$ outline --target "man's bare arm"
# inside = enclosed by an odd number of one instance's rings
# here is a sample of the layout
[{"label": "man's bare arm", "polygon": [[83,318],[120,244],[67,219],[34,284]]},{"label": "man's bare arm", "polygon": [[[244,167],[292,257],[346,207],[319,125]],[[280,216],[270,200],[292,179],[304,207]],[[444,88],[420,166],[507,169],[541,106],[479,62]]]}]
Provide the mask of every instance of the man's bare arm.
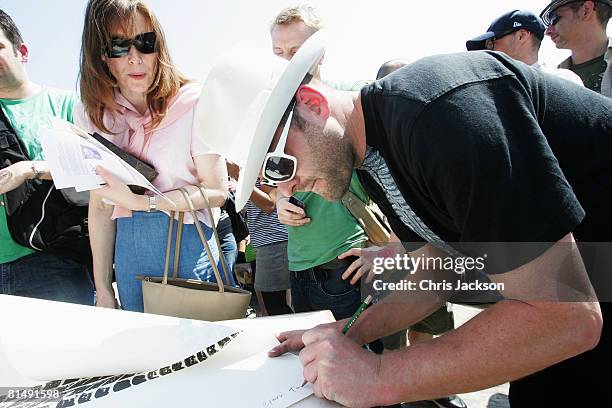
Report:
[{"label": "man's bare arm", "polygon": [[601,330],[601,313],[597,303],[527,303],[516,301],[502,301],[484,311],[459,328],[431,341],[415,345],[400,351],[385,353],[382,357],[380,380],[383,385],[379,395],[389,396],[389,401],[406,401],[427,400],[446,395],[475,391],[514,380],[591,349],[597,344]]}]

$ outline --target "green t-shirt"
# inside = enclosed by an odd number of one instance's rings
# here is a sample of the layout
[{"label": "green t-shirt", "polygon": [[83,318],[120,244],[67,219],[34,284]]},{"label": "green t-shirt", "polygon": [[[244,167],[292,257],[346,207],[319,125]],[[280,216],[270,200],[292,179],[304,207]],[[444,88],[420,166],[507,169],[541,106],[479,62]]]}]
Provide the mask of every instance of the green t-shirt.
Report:
[{"label": "green t-shirt", "polygon": [[[77,100],[77,93],[44,87],[37,95],[24,99],[18,100],[0,99],[0,105],[13,128],[24,144],[29,155],[32,160],[40,160],[44,159],[38,136],[38,129],[50,126],[50,117],[56,117],[73,122],[72,114],[74,105]],[[13,261],[34,252],[32,249],[21,246],[13,241],[8,230],[5,207],[0,205],[0,263],[5,263]],[[2,204],[5,196],[1,196]]]},{"label": "green t-shirt", "polygon": [[607,67],[607,64],[604,58],[606,54],[603,54],[598,57],[580,64],[571,64],[570,69],[580,77],[585,87],[598,93],[601,93],[601,86],[604,73]]},{"label": "green t-shirt", "polygon": [[[328,201],[313,192],[298,192],[294,196],[304,202],[307,216],[311,219],[311,222],[299,227],[293,227],[287,226],[288,234],[288,251],[289,271],[300,271],[326,263],[353,247],[363,247],[367,237],[361,226],[341,201]],[[349,189],[366,203],[369,199],[358,179],[357,172],[353,172]]]},{"label": "green t-shirt", "polygon": [[[311,223],[298,227],[287,226],[288,234],[288,258],[290,271],[300,271],[326,263],[352,247],[363,247],[368,238],[362,228],[341,201],[330,202],[313,192],[298,192],[294,196],[304,202],[307,216],[311,219]],[[325,80],[325,84],[337,90],[350,91],[358,91],[372,81],[364,80],[329,81]],[[359,181],[356,172],[353,172],[349,189],[352,192],[365,202],[370,201]]]}]

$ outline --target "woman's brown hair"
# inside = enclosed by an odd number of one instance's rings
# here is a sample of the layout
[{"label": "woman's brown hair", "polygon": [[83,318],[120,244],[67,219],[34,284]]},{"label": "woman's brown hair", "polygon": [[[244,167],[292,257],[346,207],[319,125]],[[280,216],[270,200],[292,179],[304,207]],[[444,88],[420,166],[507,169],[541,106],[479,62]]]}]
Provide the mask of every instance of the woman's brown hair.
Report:
[{"label": "woman's brown hair", "polygon": [[146,125],[147,130],[154,129],[163,119],[166,113],[169,101],[188,80],[175,66],[171,59],[164,34],[161,25],[155,16],[141,0],[90,0],[86,8],[80,59],[79,85],[82,102],[89,117],[95,126],[106,133],[110,133],[103,123],[103,118],[105,109],[116,111],[119,107],[114,98],[114,89],[116,85],[116,81],[102,57],[105,49],[109,46],[112,38],[111,30],[120,27],[126,33],[139,34],[133,33],[134,21],[139,12],[149,23],[156,35],[157,66],[154,79],[147,93],[147,105],[152,117],[151,122]]}]

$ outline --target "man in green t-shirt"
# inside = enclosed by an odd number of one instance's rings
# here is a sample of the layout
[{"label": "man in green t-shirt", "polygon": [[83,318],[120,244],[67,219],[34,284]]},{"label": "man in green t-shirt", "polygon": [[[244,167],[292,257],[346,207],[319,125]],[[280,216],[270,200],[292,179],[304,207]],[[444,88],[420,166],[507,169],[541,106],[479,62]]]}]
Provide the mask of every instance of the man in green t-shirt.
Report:
[{"label": "man in green t-shirt", "polygon": [[612,39],[607,36],[606,29],[612,14],[612,0],[583,1],[563,0],[553,0],[540,15],[547,26],[546,33],[559,49],[571,49],[571,56],[562,62],[558,67],[571,70],[581,78],[585,87],[608,97],[612,97]]},{"label": "man in green t-shirt", "polygon": [[[40,252],[19,245],[12,238],[8,228],[4,194],[13,190],[21,185],[27,180],[36,178],[51,179],[42,151],[38,135],[38,130],[50,124],[49,117],[54,116],[72,122],[72,109],[77,97],[74,92],[62,91],[40,86],[29,80],[25,66],[29,56],[28,47],[24,43],[20,32],[12,19],[4,11],[0,10],[0,106],[10,125],[26,149],[31,161],[20,161],[0,169],[0,294],[6,294],[92,305],[94,297],[93,286],[86,266],[77,263],[46,252]],[[2,143],[0,154],[4,155],[7,143]],[[8,140],[5,135],[0,135],[3,140]]]},{"label": "man in green t-shirt", "polygon": [[[277,208],[279,220],[288,227],[288,258],[291,275],[291,290],[292,304],[295,312],[303,312],[328,309],[332,311],[336,319],[343,319],[352,315],[361,302],[360,287],[350,276],[343,278],[343,274],[357,257],[337,258],[352,247],[363,247],[368,239],[361,226],[341,202],[329,202],[313,192],[296,193],[294,197],[303,202],[308,218],[301,214],[298,220],[291,220],[295,217],[293,210],[301,210],[288,202],[288,197],[277,196]],[[322,27],[322,22],[317,12],[313,7],[303,5],[285,8],[275,18],[270,29],[273,52],[279,57],[290,60],[305,40]],[[363,200],[368,199],[354,173],[351,183],[350,190]]]}]

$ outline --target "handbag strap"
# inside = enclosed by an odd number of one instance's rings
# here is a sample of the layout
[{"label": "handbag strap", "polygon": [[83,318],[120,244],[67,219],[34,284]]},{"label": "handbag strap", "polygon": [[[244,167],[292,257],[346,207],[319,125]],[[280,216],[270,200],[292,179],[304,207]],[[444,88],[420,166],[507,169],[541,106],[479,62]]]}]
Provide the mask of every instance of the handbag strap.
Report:
[{"label": "handbag strap", "polygon": [[[222,279],[211,250],[209,246],[205,235],[203,231],[199,220],[197,216],[195,208],[191,199],[187,191],[183,188],[179,188],[179,190],[182,194],[189,207],[189,210],[193,218],[195,226],[197,230],[201,240],[204,246],[215,276],[219,290],[222,294],[225,290]],[[223,254],[220,247],[219,248],[220,252],[219,253],[220,258],[223,262]],[[216,235],[216,230],[214,226],[214,220],[213,223],[213,230]]]},{"label": "handbag strap", "polygon": [[173,232],[175,211],[170,211],[169,222],[168,235],[166,251],[166,255],[163,275],[162,280],[162,284],[167,284],[168,278],[168,274],[171,252],[171,248]]},{"label": "handbag strap", "polygon": [[214,237],[217,244],[220,255],[220,259],[226,280],[226,282],[230,283],[229,269],[225,261],[225,257],[223,256],[223,252],[220,240],[217,229],[214,225],[214,220],[212,212],[207,195],[204,188],[202,186],[198,186],[198,189],[204,201],[207,212],[213,226],[212,228]]},{"label": "handbag strap", "polygon": [[174,261],[173,274],[173,278],[177,278],[178,274],[178,270],[180,255],[180,247],[181,243],[183,226],[184,218],[184,212],[179,212],[179,213],[176,242],[175,241]]}]

